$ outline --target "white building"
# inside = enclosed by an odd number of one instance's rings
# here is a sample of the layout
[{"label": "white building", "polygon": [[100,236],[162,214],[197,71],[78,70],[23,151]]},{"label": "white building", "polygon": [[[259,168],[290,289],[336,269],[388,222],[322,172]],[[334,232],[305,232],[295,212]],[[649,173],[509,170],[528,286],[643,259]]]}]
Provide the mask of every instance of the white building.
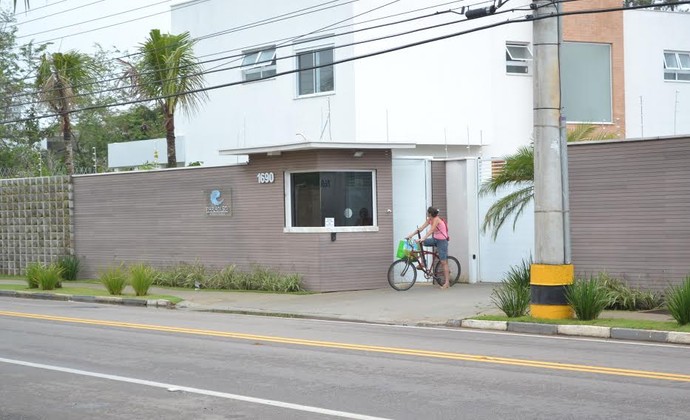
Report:
[{"label": "white building", "polygon": [[[526,19],[529,1],[509,2],[497,10],[510,12],[467,21],[461,14],[463,1],[437,6],[435,2],[418,0],[323,3],[316,0],[276,1],[266,0],[237,5],[233,2],[192,0],[172,7],[172,33],[188,31],[199,40],[195,50],[206,69],[210,100],[197,114],[186,120],[178,117],[176,130],[184,136],[186,161],[202,161],[206,167],[241,162],[247,157],[233,155],[232,150],[303,143],[368,143],[415,144],[415,149],[393,149],[393,196],[395,239],[399,239],[423,220],[425,208],[431,203],[432,187],[432,162],[444,162],[444,201],[453,239],[449,250],[459,258],[470,281],[498,281],[508,269],[533,253],[533,210],[528,208],[514,230],[505,227],[495,242],[480,231],[481,219],[494,198],[477,196],[478,185],[491,173],[491,161],[532,142],[532,102],[531,25]],[[604,111],[602,121],[578,121],[613,126],[623,113],[627,137],[690,133],[690,84],[687,80],[686,52],[690,51],[690,14],[649,11],[621,11],[623,25],[613,27],[623,44],[591,36],[591,28],[580,29],[586,36],[570,41],[604,46],[596,65],[605,67],[598,74],[605,89],[593,99]],[[580,7],[620,7],[618,0],[578,1]],[[679,68],[663,71],[662,58],[671,62],[672,53]],[[620,46],[626,59],[619,66]]]}]

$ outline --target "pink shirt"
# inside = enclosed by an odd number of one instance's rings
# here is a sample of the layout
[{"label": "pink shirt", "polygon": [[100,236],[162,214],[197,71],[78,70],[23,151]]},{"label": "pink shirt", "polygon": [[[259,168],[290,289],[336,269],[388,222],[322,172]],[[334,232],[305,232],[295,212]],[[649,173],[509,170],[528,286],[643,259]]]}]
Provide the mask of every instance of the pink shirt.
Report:
[{"label": "pink shirt", "polygon": [[443,220],[439,218],[438,225],[437,223],[436,229],[433,233],[433,237],[436,239],[441,240],[447,240],[448,238],[448,232],[446,224]]}]

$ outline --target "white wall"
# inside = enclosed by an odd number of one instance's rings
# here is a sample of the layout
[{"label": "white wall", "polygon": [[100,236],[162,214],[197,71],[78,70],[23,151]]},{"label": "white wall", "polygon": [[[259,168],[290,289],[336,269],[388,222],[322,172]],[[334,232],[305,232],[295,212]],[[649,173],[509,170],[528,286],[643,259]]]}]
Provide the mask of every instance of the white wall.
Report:
[{"label": "white wall", "polygon": [[[148,163],[158,163],[162,165],[167,165],[167,142],[165,138],[154,139],[114,143],[108,144],[108,168],[114,168],[133,167],[142,165]],[[190,161],[186,160],[185,149],[185,140],[184,136],[176,136],[175,141],[176,158],[178,163],[186,166]]]},{"label": "white wall", "polygon": [[[304,140],[313,141],[354,141],[354,109],[352,64],[341,64],[335,69],[335,94],[319,95],[307,98],[297,98],[296,73],[257,82],[237,85],[210,91],[210,100],[198,113],[187,119],[181,119],[176,123],[187,135],[187,159],[204,161],[204,165],[225,164],[233,157],[218,156],[218,150],[245,147],[291,143]],[[241,70],[237,67],[242,59],[242,49],[265,45],[284,45],[278,49],[277,73],[292,70],[296,67],[295,51],[308,46],[322,46],[348,42],[347,38],[327,39],[296,45],[291,40],[301,35],[307,38],[315,36],[307,34],[352,16],[352,5],[345,5],[290,19],[236,31],[202,40],[197,45],[195,51],[202,61],[230,55],[235,58],[205,64],[207,70],[217,67],[231,70],[207,74],[207,86],[241,82]],[[193,13],[173,8],[172,19],[173,32],[189,30],[194,38],[251,24],[265,19],[324,3],[318,0],[272,1],[244,2],[240,8],[235,2],[212,0],[197,4]],[[352,56],[351,49],[345,48],[334,51],[335,59]],[[223,54],[207,56],[221,51],[227,51]]]},{"label": "white wall", "polygon": [[[665,81],[663,77],[663,50],[690,51],[690,13],[654,11],[625,11],[624,15],[625,57],[625,90],[626,138],[632,138],[677,135],[686,135],[690,133],[690,82]],[[674,133],[674,115],[676,119],[676,129]]]},{"label": "white wall", "polygon": [[[505,75],[505,41],[531,42],[531,24],[521,23],[481,31],[378,56],[336,65],[334,94],[303,98],[296,97],[296,75],[291,74],[268,80],[209,91],[210,101],[191,119],[178,118],[177,125],[187,136],[187,156],[190,161],[201,160],[206,165],[223,164],[234,158],[218,156],[217,150],[302,141],[389,142],[408,142],[424,145],[450,145],[453,157],[476,156],[484,144],[482,154],[494,156],[512,153],[518,146],[530,143],[532,128],[532,76]],[[391,4],[384,0],[359,2],[201,40],[195,50],[202,60],[218,57],[205,55],[229,50],[228,54],[240,54],[234,61],[209,62],[207,69],[220,65],[237,66],[241,59],[241,50],[251,46],[286,43],[287,47],[278,50],[278,58],[294,55],[299,46],[289,41],[278,41],[308,34],[328,26],[321,34],[339,33],[446,10],[449,5],[409,14],[399,13],[439,4],[430,0],[404,0]],[[277,1],[259,1],[236,7],[233,2],[211,0],[179,12],[173,7],[173,32],[189,30],[194,37],[234,28],[264,19],[321,4],[319,0]],[[456,20],[462,22],[428,31],[335,49],[335,60],[371,53],[504,20],[504,15],[468,21],[456,14],[446,13],[438,16],[317,41],[313,45],[342,45]],[[241,81],[240,68],[207,75],[208,86]],[[295,59],[291,57],[276,64],[278,73],[295,69]],[[470,143],[472,149],[451,147]],[[516,7],[529,2],[521,0],[509,6]],[[356,26],[346,27],[353,19]]]}]

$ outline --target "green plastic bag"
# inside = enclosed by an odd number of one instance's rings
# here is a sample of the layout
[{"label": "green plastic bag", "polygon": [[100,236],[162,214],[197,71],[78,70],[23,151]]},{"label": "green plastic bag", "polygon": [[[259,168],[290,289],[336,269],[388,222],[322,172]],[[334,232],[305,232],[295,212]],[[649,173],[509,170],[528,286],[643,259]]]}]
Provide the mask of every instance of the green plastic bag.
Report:
[{"label": "green plastic bag", "polygon": [[416,247],[407,242],[409,241],[402,239],[404,240],[400,240],[398,246],[396,254],[396,258],[400,259],[401,258],[408,258],[410,257],[410,253],[414,251]]}]

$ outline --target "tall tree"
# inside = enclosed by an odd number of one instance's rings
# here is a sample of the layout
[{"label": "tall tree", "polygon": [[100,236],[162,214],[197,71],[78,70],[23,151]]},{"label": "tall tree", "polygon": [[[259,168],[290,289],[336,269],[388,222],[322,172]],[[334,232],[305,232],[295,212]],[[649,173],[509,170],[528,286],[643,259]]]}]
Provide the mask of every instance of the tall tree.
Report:
[{"label": "tall tree", "polygon": [[75,106],[76,97],[92,79],[93,69],[93,62],[89,56],[73,51],[62,53],[43,54],[37,72],[36,83],[41,100],[54,112],[60,116],[62,135],[65,148],[65,164],[68,175],[74,175],[74,162],[70,115]]},{"label": "tall tree", "polygon": [[160,30],[155,29],[150,32],[149,36],[139,49],[141,58],[134,64],[123,62],[126,67],[125,77],[129,80],[137,96],[141,98],[155,100],[158,104],[163,114],[166,134],[167,156],[167,167],[177,167],[177,162],[175,147],[175,112],[178,106],[184,112],[190,115],[208,98],[206,93],[201,90],[205,85],[202,67],[194,54],[193,49],[195,42],[187,31],[177,35],[169,34],[161,34]]},{"label": "tall tree", "polygon": [[[526,207],[534,198],[534,149],[531,145],[519,148],[516,153],[505,158],[503,170],[499,174],[484,182],[480,189],[480,195],[484,196],[497,193],[507,187],[515,187],[519,189],[500,198],[487,210],[482,226],[482,231],[491,230],[494,241],[500,229],[509,218],[513,217],[513,228],[515,228],[518,219]],[[598,126],[591,124],[579,124],[567,131],[567,142],[573,142],[599,140],[616,138],[615,134],[600,131]]]}]

